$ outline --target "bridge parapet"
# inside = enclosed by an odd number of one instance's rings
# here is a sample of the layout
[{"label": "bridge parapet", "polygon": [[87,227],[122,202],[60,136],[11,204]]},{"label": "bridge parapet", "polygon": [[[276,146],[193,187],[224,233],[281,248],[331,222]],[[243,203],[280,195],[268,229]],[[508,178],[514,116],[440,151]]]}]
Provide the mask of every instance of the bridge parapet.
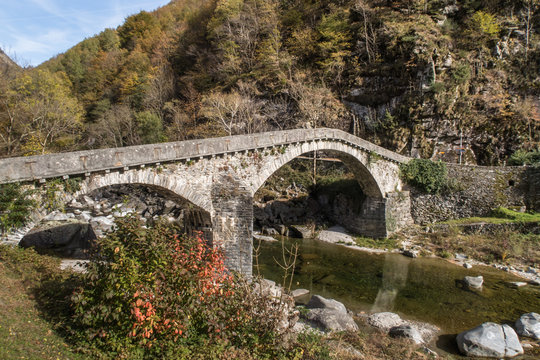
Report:
[{"label": "bridge parapet", "polygon": [[346,143],[361,150],[377,153],[381,157],[387,160],[398,163],[408,162],[409,158],[390,151],[367,141],[337,129],[318,128],[320,129],[299,129],[215,138],[134,146],[118,148],[101,149],[23,157],[0,159],[0,183],[20,182],[67,176],[73,176],[105,171],[127,169],[138,166],[147,165],[217,156],[225,154],[269,148],[321,140],[333,140]]}]

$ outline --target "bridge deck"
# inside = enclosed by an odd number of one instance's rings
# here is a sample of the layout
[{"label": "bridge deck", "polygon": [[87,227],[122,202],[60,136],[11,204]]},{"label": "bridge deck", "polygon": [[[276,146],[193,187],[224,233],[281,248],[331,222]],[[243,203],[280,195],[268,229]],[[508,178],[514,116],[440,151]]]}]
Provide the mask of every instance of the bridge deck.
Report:
[{"label": "bridge deck", "polygon": [[318,128],[320,129],[299,129],[215,138],[143,145],[118,148],[101,149],[25,157],[6,158],[0,160],[0,183],[31,181],[49,178],[87,174],[96,172],[169,162],[173,161],[195,159],[231,153],[276,147],[292,144],[323,140],[332,140],[346,143],[369,152],[374,152],[383,158],[391,161],[400,163],[407,162],[409,158],[390,151],[367,141],[337,129]]}]

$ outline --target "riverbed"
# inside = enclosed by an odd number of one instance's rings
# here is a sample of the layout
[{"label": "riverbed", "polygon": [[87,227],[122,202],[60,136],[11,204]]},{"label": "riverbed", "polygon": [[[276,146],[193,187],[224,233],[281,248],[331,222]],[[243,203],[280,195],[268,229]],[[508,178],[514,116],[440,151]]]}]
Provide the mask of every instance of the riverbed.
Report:
[{"label": "riverbed", "polygon": [[[531,285],[516,287],[509,283],[524,280],[511,274],[486,266],[474,266],[470,270],[440,258],[409,258],[397,253],[372,254],[311,239],[296,239],[284,238],[284,244],[289,247],[294,243],[299,243],[299,252],[296,264],[292,288],[305,288],[316,294],[341,301],[355,313],[389,311],[399,313],[403,318],[417,320],[434,324],[442,329],[441,334],[455,334],[474,327],[486,321],[501,323],[512,323],[524,313],[531,312],[540,312],[540,287]],[[259,270],[261,275],[281,284],[283,273],[274,259],[282,260],[282,242],[261,242],[259,261]],[[484,276],[484,285],[481,291],[467,289],[462,282],[464,276]],[[254,275],[259,271],[254,266]]]}]

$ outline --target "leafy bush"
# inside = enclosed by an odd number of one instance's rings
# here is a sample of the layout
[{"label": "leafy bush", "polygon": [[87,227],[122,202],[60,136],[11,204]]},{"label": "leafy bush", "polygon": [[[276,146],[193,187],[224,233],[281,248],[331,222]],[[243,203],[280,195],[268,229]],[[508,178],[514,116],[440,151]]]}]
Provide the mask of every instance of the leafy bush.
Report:
[{"label": "leafy bush", "polygon": [[420,189],[421,190],[431,194],[439,193],[440,191],[448,186],[447,171],[446,165],[442,162],[435,162],[425,159],[413,159],[405,164],[400,165],[401,176],[406,182]]},{"label": "leafy bush", "polygon": [[95,252],[82,279],[83,285],[72,295],[75,317],[75,337],[89,346],[116,356],[134,358],[190,358],[193,351],[202,347],[223,348],[239,347],[255,352],[273,352],[279,339],[278,324],[283,317],[282,303],[255,293],[251,285],[227,271],[224,266],[222,252],[207,246],[203,239],[180,236],[174,226],[160,222],[151,228],[144,228],[141,219],[132,216],[117,220],[115,231],[98,242],[99,251]]},{"label": "leafy bush", "polygon": [[7,231],[13,228],[17,228],[23,226],[28,220],[31,208],[35,204],[34,200],[30,198],[32,191],[23,189],[20,184],[6,184],[4,185],[0,185],[0,231],[2,232]]},{"label": "leafy bush", "polygon": [[524,150],[519,150],[513,153],[510,157],[508,161],[508,165],[518,166],[523,165],[540,165],[540,149],[536,149],[528,152]]}]

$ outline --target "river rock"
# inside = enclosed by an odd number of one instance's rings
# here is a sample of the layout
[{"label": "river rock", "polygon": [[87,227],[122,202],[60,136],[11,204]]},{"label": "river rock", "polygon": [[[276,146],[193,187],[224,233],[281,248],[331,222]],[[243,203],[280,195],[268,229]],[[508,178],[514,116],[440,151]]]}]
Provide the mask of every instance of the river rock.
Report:
[{"label": "river rock", "polygon": [[42,221],[46,222],[51,221],[66,221],[70,220],[70,216],[67,214],[63,213],[59,211],[53,211],[42,219]]},{"label": "river rock", "polygon": [[312,325],[324,331],[357,331],[358,327],[351,315],[349,315],[344,305],[336,300],[328,299],[318,295],[313,295],[306,307],[310,310],[308,313],[304,315],[305,319]]},{"label": "river rock", "polygon": [[291,292],[291,296],[292,296],[296,304],[306,304],[309,302],[310,298],[310,291],[306,289],[296,289]]},{"label": "river rock", "polygon": [[305,316],[306,320],[310,322],[313,325],[325,331],[358,331],[358,326],[354,321],[351,315],[347,314],[334,309],[315,308],[310,310]]},{"label": "river rock", "polygon": [[255,283],[254,288],[255,292],[259,293],[262,296],[269,296],[275,298],[279,298],[282,296],[283,292],[282,288],[275,283],[274,281],[266,279],[261,279],[260,281]]},{"label": "river rock", "polygon": [[336,243],[351,244],[349,245],[356,244],[354,240],[351,236],[347,234],[345,229],[340,226],[334,226],[328,229],[320,231],[318,235],[318,240],[319,240],[331,243]]},{"label": "river rock", "polygon": [[473,289],[481,289],[483,284],[483,276],[479,276],[475,277],[471,276],[465,276],[464,281],[465,285],[470,288]]},{"label": "river rock", "polygon": [[424,340],[422,336],[418,330],[413,326],[409,324],[405,324],[393,327],[392,327],[389,332],[390,337],[398,337],[410,339],[417,344],[423,344]]},{"label": "river rock", "polygon": [[437,334],[440,332],[440,328],[432,324],[416,321],[411,321],[405,320],[405,325],[409,325],[416,329],[420,334],[423,340],[423,343],[427,344],[431,342],[432,340],[436,338]]},{"label": "river rock", "polygon": [[519,288],[520,287],[526,286],[528,284],[525,282],[511,282],[509,283],[511,287]]},{"label": "river rock", "polygon": [[333,299],[327,299],[319,295],[313,295],[308,303],[306,307],[310,309],[320,308],[330,310],[334,310],[343,313],[347,313],[346,307],[340,302]]},{"label": "river rock", "polygon": [[111,217],[100,216],[92,218],[91,223],[92,226],[102,231],[107,231],[111,230],[114,225],[114,219]]},{"label": "river rock", "polygon": [[472,265],[468,263],[464,263],[463,266],[467,269],[471,269],[473,266]]},{"label": "river rock", "polygon": [[279,235],[279,233],[276,229],[269,227],[263,227],[261,232],[265,235]]},{"label": "river rock", "polygon": [[523,349],[516,333],[509,325],[501,325],[491,322],[487,322],[475,328],[464,332],[458,335],[456,340],[460,351],[467,356],[503,358],[504,357],[513,357],[523,353]]},{"label": "river rock", "polygon": [[96,236],[91,226],[87,223],[74,222],[61,225],[57,222],[45,223],[34,229],[24,236],[18,245],[24,248],[33,247],[39,253],[45,253],[52,251],[59,255],[67,257],[84,258],[85,256],[84,252],[89,249],[96,238]]},{"label": "river rock", "polygon": [[253,233],[253,238],[254,240],[270,242],[275,242],[278,240],[273,237],[259,234]]},{"label": "river rock", "polygon": [[293,228],[295,232],[301,236],[298,237],[303,238],[312,238],[314,235],[313,227],[306,226],[302,225],[291,225],[290,227],[292,230]]},{"label": "river rock", "polygon": [[412,258],[417,258],[419,255],[419,251],[414,249],[404,249],[402,253],[403,255]]},{"label": "river rock", "polygon": [[[399,315],[391,312],[381,312],[372,314],[367,317],[367,323],[381,330],[386,333],[390,333],[394,329],[395,333],[394,335],[399,337],[401,332],[403,337],[409,337],[415,341],[422,339],[422,343],[426,344],[432,341],[436,336],[440,330],[437,326],[427,323],[401,319]],[[406,330],[409,328],[413,330]]]},{"label": "river rock", "polygon": [[532,312],[530,313],[524,314],[516,321],[515,326],[517,333],[522,336],[530,337],[534,339],[540,339],[540,314]]},{"label": "river rock", "polygon": [[388,333],[390,329],[404,324],[404,320],[397,314],[390,312],[381,312],[379,313],[375,313],[370,315],[367,319],[368,324],[381,330]]},{"label": "river rock", "polygon": [[90,260],[85,260],[77,259],[79,260],[69,259],[63,259],[60,265],[60,269],[64,270],[69,269],[72,271],[81,273],[85,273],[87,271],[87,267],[86,267],[89,261]]}]

